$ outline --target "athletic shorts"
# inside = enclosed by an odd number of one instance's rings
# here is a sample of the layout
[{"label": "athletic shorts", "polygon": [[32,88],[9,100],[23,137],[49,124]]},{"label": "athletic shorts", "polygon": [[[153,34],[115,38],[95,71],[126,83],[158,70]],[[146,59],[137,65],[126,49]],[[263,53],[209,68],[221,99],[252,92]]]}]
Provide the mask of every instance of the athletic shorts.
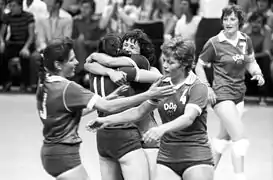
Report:
[{"label": "athletic shorts", "polygon": [[178,176],[182,177],[184,173],[188,168],[198,165],[209,165],[214,166],[214,164],[213,159],[210,159],[206,160],[195,161],[181,162],[166,162],[158,160],[157,159],[157,164],[160,164],[165,166],[169,168],[175,172]]},{"label": "athletic shorts", "polygon": [[141,135],[137,127],[132,127],[128,129],[121,129],[117,128],[109,129],[102,129],[97,132],[97,146],[98,152],[100,156],[117,160],[124,156],[126,154],[134,150],[136,150],[142,148],[141,139]]},{"label": "athletic shorts", "polygon": [[211,106],[214,107],[215,107],[215,105],[219,104],[221,102],[229,100],[234,102],[235,104],[236,105],[243,101],[244,101],[244,96],[239,97],[241,98],[231,99],[217,99],[215,104]]},{"label": "athletic shorts", "polygon": [[63,173],[80,165],[81,163],[80,155],[79,154],[79,150],[80,144],[74,144],[70,145],[66,144],[43,144],[41,151],[41,156],[42,164],[47,173],[54,177],[56,177]]}]

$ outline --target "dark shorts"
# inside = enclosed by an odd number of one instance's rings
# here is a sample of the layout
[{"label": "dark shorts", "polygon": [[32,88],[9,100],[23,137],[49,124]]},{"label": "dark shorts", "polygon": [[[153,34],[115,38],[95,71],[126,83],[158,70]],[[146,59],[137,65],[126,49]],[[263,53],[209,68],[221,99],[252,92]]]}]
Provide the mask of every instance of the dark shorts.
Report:
[{"label": "dark shorts", "polygon": [[244,101],[244,96],[241,96],[241,97],[234,99],[217,99],[215,104],[211,106],[214,107],[218,104],[224,101],[228,101],[227,100],[234,102],[235,104],[236,105],[243,101]]},{"label": "dark shorts", "polygon": [[81,163],[80,155],[79,154],[79,150],[80,144],[66,145],[68,144],[45,144],[42,146],[41,153],[41,158],[43,166],[47,173],[54,177],[56,177],[63,173],[80,165]]},{"label": "dark shorts", "polygon": [[102,129],[97,132],[97,146],[98,152],[100,156],[117,160],[124,156],[126,154],[134,150],[136,150],[142,148],[141,139],[141,135],[137,127],[132,127],[128,129],[121,129],[117,128],[109,129]]},{"label": "dark shorts", "polygon": [[214,166],[214,164],[213,159],[209,159],[207,160],[194,161],[184,162],[166,162],[158,160],[157,159],[157,164],[160,164],[165,166],[169,168],[175,172],[175,173],[181,177],[182,177],[184,172],[189,168],[197,165],[209,165]]}]

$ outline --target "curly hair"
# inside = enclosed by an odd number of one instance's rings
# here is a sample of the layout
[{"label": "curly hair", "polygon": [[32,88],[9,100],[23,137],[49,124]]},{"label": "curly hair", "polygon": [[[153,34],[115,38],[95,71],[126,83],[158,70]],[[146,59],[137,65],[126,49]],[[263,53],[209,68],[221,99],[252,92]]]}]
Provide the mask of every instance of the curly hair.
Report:
[{"label": "curly hair", "polygon": [[126,32],[122,38],[122,43],[125,41],[130,40],[128,39],[135,41],[139,44],[140,50],[140,54],[147,58],[151,66],[154,66],[156,62],[155,51],[154,46],[152,42],[149,38],[148,35],[141,30],[140,29],[136,29]]},{"label": "curly hair", "polygon": [[234,5],[229,5],[222,10],[221,22],[223,25],[223,21],[224,17],[228,16],[232,14],[234,11],[235,16],[238,18],[239,22],[239,28],[240,28],[244,25],[245,21],[245,14],[242,8],[238,5],[232,4]]},{"label": "curly hair", "polygon": [[188,72],[191,70],[192,70],[195,57],[195,45],[193,41],[183,39],[183,37],[179,36],[177,36],[168,41],[164,42],[164,43],[161,47],[162,52],[165,56],[169,57],[171,56],[178,61],[179,61],[180,64],[185,67],[187,72]]}]

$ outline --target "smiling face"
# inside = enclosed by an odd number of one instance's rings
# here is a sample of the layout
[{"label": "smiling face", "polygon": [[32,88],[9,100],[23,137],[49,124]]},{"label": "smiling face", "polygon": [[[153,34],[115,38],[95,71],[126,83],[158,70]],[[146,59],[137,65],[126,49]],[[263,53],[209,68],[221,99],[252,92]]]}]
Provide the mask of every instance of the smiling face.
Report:
[{"label": "smiling face", "polygon": [[122,49],[130,54],[140,54],[140,47],[138,42],[132,39],[127,39],[129,40],[125,40],[123,43]]},{"label": "smiling face", "polygon": [[59,68],[60,70],[59,74],[60,74],[64,77],[73,77],[75,74],[75,70],[77,66],[79,63],[75,57],[75,54],[73,50],[72,49],[69,53],[68,60],[62,63],[59,63]]},{"label": "smiling face", "polygon": [[223,17],[223,22],[224,32],[231,35],[237,33],[237,32],[239,29],[239,20],[237,16],[236,16],[234,12],[233,12],[229,15],[227,15]]}]

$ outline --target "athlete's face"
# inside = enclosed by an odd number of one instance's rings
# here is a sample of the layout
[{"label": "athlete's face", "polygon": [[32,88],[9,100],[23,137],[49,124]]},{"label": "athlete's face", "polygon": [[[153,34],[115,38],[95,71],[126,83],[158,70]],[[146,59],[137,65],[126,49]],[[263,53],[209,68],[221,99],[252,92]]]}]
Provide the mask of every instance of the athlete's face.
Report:
[{"label": "athlete's face", "polygon": [[172,56],[167,56],[163,54],[162,56],[163,64],[164,75],[169,77],[174,78],[181,74],[183,70],[182,66],[181,65],[178,60],[177,60]]},{"label": "athlete's face", "polygon": [[239,29],[239,20],[237,16],[236,16],[234,12],[230,13],[232,14],[223,17],[223,25],[225,33],[232,34],[238,33],[237,32]]},{"label": "athlete's face", "polygon": [[75,74],[75,70],[77,66],[79,63],[75,57],[75,54],[73,50],[71,50],[69,54],[69,56],[68,60],[61,64],[60,63],[61,70],[61,74],[65,77],[73,77]]},{"label": "athlete's face", "polygon": [[140,54],[140,47],[137,41],[136,41],[132,39],[127,39],[129,40],[125,40],[123,43],[122,49],[126,51],[130,54]]}]

